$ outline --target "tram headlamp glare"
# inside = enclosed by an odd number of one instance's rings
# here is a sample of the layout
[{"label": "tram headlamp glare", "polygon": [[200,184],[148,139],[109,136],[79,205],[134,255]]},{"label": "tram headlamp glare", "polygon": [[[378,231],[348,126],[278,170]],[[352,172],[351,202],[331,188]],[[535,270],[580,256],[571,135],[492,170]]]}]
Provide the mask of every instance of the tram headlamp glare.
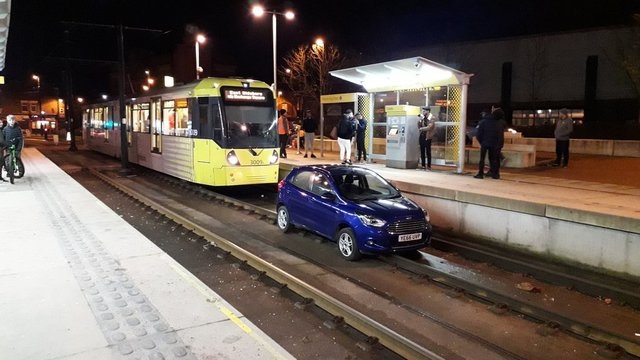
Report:
[{"label": "tram headlamp glare", "polygon": [[273,150],[272,154],[269,159],[270,164],[276,164],[278,161],[278,152],[275,150]]},{"label": "tram headlamp glare", "polygon": [[234,165],[239,165],[239,160],[234,151],[232,149],[227,155],[227,162],[231,165],[236,166]]}]

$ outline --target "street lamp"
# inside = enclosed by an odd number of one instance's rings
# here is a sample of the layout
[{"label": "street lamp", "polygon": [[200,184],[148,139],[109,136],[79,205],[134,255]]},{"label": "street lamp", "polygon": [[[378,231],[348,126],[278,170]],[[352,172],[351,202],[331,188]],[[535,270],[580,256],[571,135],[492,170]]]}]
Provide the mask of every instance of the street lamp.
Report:
[{"label": "street lamp", "polygon": [[40,84],[40,78],[39,76],[34,74],[33,76],[32,74],[32,79],[36,81],[37,87],[38,105],[38,113],[41,113],[41,103]]},{"label": "street lamp", "polygon": [[195,40],[195,52],[196,72],[196,79],[199,80],[200,78],[200,73],[204,70],[200,67],[199,54],[199,44],[203,43],[207,40],[205,36],[201,34],[197,34]]},{"label": "street lamp", "polygon": [[266,13],[272,14],[272,18],[273,58],[273,91],[276,92],[277,90],[277,61],[276,54],[277,34],[276,15],[280,15],[284,16],[287,20],[291,20],[295,18],[295,15],[293,11],[289,10],[283,13],[274,11],[266,11],[263,7],[259,5],[255,5],[252,9],[253,16],[259,17]]},{"label": "street lamp", "polygon": [[323,94],[324,86],[323,82],[324,78],[324,69],[326,60],[325,45],[323,38],[318,37],[315,42],[312,46],[313,52],[317,60],[318,73],[319,89],[319,93],[320,97]]}]

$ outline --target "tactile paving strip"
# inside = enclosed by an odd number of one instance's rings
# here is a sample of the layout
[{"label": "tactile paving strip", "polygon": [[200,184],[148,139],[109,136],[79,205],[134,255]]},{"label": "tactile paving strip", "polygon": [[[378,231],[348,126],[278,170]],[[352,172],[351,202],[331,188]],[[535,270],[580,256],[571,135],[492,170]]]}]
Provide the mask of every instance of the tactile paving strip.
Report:
[{"label": "tactile paving strip", "polygon": [[88,229],[84,226],[54,185],[43,179],[33,183],[34,188],[43,193],[43,208],[47,211],[61,248],[95,317],[98,324],[112,350],[114,358],[131,359],[193,359],[197,359],[149,300],[139,289],[128,275],[126,269],[119,268],[119,263],[105,248],[100,240]]}]

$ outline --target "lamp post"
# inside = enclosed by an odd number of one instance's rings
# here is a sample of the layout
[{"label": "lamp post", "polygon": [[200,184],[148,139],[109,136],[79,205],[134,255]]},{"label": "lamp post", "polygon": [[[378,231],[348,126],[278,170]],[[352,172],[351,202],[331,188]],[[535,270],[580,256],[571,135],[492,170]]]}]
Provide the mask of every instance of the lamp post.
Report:
[{"label": "lamp post", "polygon": [[[326,57],[325,56],[325,44],[322,38],[318,37],[315,42],[312,46],[313,54],[315,58],[318,71],[318,80],[319,84],[318,93],[318,97],[320,108],[320,134],[321,138],[324,138],[324,119],[321,98],[323,93],[324,85],[324,70]],[[322,158],[324,155],[324,142],[321,142],[320,155]]]},{"label": "lamp post", "polygon": [[206,41],[206,37],[205,36],[201,34],[197,34],[195,40],[195,53],[196,73],[196,79],[199,80],[200,78],[200,73],[204,70],[200,67],[199,54],[199,46],[200,44],[205,42]]},{"label": "lamp post", "polygon": [[[38,106],[38,113],[37,111],[38,117],[38,123],[40,123],[42,127],[43,125],[44,127],[43,117],[40,87],[41,87],[40,78],[39,76],[34,74],[33,76],[32,74],[32,79],[36,81],[37,96]],[[46,136],[46,132],[45,135]],[[45,138],[46,141],[46,137]]]},{"label": "lamp post", "polygon": [[41,111],[41,105],[40,86],[40,78],[39,76],[34,74],[33,76],[32,74],[32,79],[36,81],[37,87],[38,105],[38,112],[40,115]]},{"label": "lamp post", "polygon": [[254,16],[259,17],[266,13],[272,14],[272,33],[273,55],[273,89],[274,93],[277,93],[277,59],[276,55],[277,51],[277,28],[276,15],[284,16],[287,20],[291,20],[295,18],[295,15],[293,11],[289,10],[283,13],[274,11],[266,11],[261,5],[256,5],[252,7],[252,12]]}]

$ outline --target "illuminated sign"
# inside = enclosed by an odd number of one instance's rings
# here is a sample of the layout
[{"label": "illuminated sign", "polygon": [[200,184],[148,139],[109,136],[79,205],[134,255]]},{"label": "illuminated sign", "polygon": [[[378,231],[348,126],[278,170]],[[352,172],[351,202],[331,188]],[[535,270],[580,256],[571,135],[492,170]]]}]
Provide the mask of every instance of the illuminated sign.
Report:
[{"label": "illuminated sign", "polygon": [[267,102],[267,94],[271,94],[270,90],[250,89],[225,89],[223,95],[224,93],[224,99],[228,101],[248,101]]}]

